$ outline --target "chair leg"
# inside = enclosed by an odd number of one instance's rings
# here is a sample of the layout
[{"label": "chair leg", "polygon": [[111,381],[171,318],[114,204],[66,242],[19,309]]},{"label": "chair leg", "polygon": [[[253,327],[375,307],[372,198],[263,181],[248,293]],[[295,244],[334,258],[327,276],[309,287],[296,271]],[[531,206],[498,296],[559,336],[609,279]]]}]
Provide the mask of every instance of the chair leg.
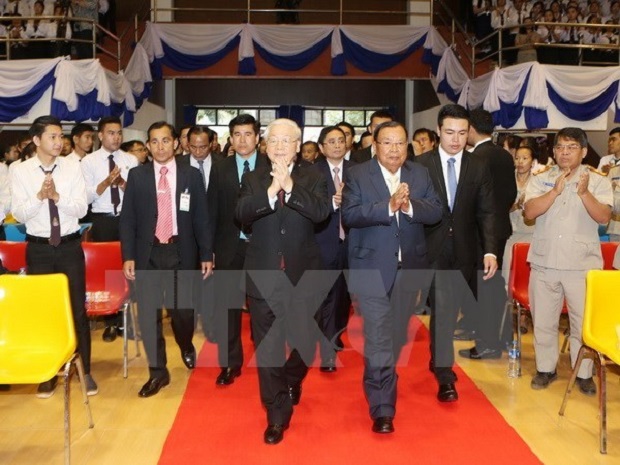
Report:
[{"label": "chair leg", "polygon": [[607,431],[606,426],[607,420],[606,397],[606,363],[604,355],[597,352],[598,358],[600,386],[599,387],[599,419],[600,423],[599,427],[600,445],[600,454],[607,454]]},{"label": "chair leg", "polygon": [[516,316],[517,320],[516,329],[517,341],[517,345],[519,356],[520,358],[521,356],[522,350],[521,343],[522,345],[521,330],[521,325],[519,324],[522,314],[522,308],[520,304],[514,300],[513,304],[516,309]]},{"label": "chair leg", "polygon": [[568,398],[573,389],[580,366],[584,357],[585,353],[591,349],[584,345],[582,345],[578,354],[578,357],[570,379],[566,389],[562,404],[559,413],[560,417],[564,415],[565,409],[567,404]]},{"label": "chair leg", "polygon": [[63,372],[64,388],[64,461],[65,465],[70,465],[71,459],[70,434],[70,381],[69,377],[71,368],[72,359],[65,364]]},{"label": "chair leg", "polygon": [[564,339],[563,344],[561,349],[561,353],[566,353],[568,346],[570,334],[570,328],[568,328],[564,331],[563,336],[564,334]]},{"label": "chair leg", "polygon": [[88,418],[88,422],[89,428],[93,428],[94,424],[88,396],[87,396],[85,379],[83,365],[80,357],[77,353],[74,356],[73,362],[75,365],[82,393],[83,401],[84,402]]},{"label": "chair leg", "polygon": [[129,302],[126,302],[123,307],[123,377],[126,379],[128,376],[128,319],[127,312],[130,311],[130,307]]}]

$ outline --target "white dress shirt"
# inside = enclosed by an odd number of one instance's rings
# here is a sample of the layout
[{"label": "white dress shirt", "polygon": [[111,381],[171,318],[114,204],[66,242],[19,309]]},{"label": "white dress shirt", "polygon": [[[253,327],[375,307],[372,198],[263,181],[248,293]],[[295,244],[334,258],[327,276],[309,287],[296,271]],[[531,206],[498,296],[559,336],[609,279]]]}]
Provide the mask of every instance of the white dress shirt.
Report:
[{"label": "white dress shirt", "polygon": [[448,155],[440,146],[439,151],[442,167],[443,176],[447,194],[449,199],[450,195],[450,192],[448,192],[449,187],[448,178],[448,159],[455,158],[454,166],[455,170],[457,185],[459,180],[461,167],[462,156],[463,152],[461,152],[453,156]]},{"label": "white dress shirt", "polygon": [[[102,148],[85,156],[80,163],[86,185],[88,203],[92,203],[92,213],[114,213],[114,208],[111,197],[111,188],[109,187],[100,195],[97,194],[97,186],[109,176],[109,161],[108,157],[111,152],[114,156],[114,162],[120,169],[121,176],[126,182],[129,170],[138,164],[137,158],[132,155],[121,150],[110,152]],[[121,211],[124,194],[123,189],[119,189],[119,194],[121,202],[117,210],[118,214]]]},{"label": "white dress shirt", "polygon": [[10,210],[11,197],[9,183],[8,168],[6,164],[0,162],[0,226],[6,217]]},{"label": "white dress shirt", "polygon": [[[51,230],[48,199],[40,200],[37,197],[45,178],[39,157],[35,156],[16,165],[11,174],[12,213],[16,220],[25,224],[27,234],[38,237],[49,238],[51,234]],[[58,156],[55,161],[56,167],[53,172],[52,176],[59,199],[57,203],[60,225],[61,237],[80,231],[79,220],[85,215],[88,207],[85,183],[79,163]],[[54,165],[43,168],[47,171],[51,170]]]},{"label": "white dress shirt", "polygon": [[[205,158],[203,165],[205,190],[208,189],[209,180],[212,163],[212,159],[211,155],[210,155]],[[199,170],[199,164],[198,160],[191,155],[189,155],[190,161],[190,165]]]}]

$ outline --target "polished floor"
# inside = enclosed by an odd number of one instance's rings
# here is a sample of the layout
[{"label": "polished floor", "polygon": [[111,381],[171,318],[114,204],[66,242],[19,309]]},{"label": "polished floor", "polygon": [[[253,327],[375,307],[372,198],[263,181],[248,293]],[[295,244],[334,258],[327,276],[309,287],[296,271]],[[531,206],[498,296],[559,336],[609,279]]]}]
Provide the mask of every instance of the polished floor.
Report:
[{"label": "polished floor", "polygon": [[[99,385],[99,395],[90,398],[96,427],[88,430],[80,394],[74,381],[72,408],[72,463],[76,465],[148,465],[157,463],[163,445],[174,418],[190,374],[182,364],[171,334],[167,334],[169,365],[172,383],[153,398],[141,399],[136,394],[148,376],[144,356],[131,360],[128,380],[122,378],[120,338],[113,343],[101,342],[101,328],[93,333],[93,374]],[[559,368],[559,379],[545,391],[534,391],[528,386],[534,369],[531,332],[524,336],[523,378],[511,379],[506,376],[507,358],[482,362],[458,359],[461,366],[543,463],[551,465],[610,465],[620,463],[620,377],[618,371],[609,372],[608,380],[608,455],[600,455],[598,447],[598,402],[596,397],[586,397],[574,390],[565,417],[558,417],[558,412],[569,375],[568,354],[562,354]],[[51,399],[41,400],[34,397],[36,386],[13,386],[9,392],[0,392],[0,465],[63,464],[63,405],[61,388]],[[488,464],[511,464],[510,459],[489,457]],[[456,349],[470,347],[470,342],[456,342]],[[194,341],[199,348],[204,340],[198,333]],[[130,346],[132,357],[135,350]]]}]

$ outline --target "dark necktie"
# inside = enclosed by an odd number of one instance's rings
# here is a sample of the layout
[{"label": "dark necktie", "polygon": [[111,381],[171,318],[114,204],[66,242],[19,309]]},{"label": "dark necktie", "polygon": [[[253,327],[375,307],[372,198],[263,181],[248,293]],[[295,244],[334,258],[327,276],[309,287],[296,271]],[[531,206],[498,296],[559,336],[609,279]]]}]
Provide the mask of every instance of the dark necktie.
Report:
[{"label": "dark necktie", "polygon": [[503,26],[504,24],[504,13],[502,13],[504,12],[500,13],[500,25]]},{"label": "dark necktie", "polygon": [[[111,192],[111,200],[114,207],[114,214],[117,215],[118,213],[118,208],[120,204],[120,198],[119,187],[116,185],[110,185]],[[114,155],[110,154],[108,157],[109,161],[109,171],[110,173],[115,169]]]},{"label": "dark necktie", "polygon": [[203,181],[204,186],[205,184],[205,190],[207,186],[206,181],[204,167],[204,160],[198,160],[199,168],[200,173]]},{"label": "dark necktie", "polygon": [[[58,207],[52,199],[48,199],[48,204],[50,219],[50,235],[49,242],[51,246],[57,247],[61,242],[61,231],[59,219],[59,214]],[[51,176],[57,165],[54,165],[52,169],[47,171],[42,166],[40,167],[46,176],[49,175]]]},{"label": "dark necktie", "polygon": [[[278,197],[279,203],[281,207],[284,206],[285,191],[282,189],[277,193]],[[285,270],[285,262],[284,255],[282,252],[280,262],[280,268],[281,270]]]},{"label": "dark necktie", "polygon": [[250,172],[249,161],[247,160],[245,160],[243,166],[243,171],[242,175],[246,174],[246,173]]}]

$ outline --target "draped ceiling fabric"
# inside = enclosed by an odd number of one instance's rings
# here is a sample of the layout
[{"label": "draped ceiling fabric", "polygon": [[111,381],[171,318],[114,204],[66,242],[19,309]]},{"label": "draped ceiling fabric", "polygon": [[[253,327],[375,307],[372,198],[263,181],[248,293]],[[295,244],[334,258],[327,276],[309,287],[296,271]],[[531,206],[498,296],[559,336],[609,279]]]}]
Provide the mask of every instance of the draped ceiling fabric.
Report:
[{"label": "draped ceiling fabric", "polygon": [[496,124],[504,128],[532,129],[555,128],[566,122],[590,129],[605,129],[607,110],[615,109],[615,121],[620,123],[620,67],[596,68],[543,65],[533,62],[496,70],[471,80],[452,49],[434,28],[407,26],[249,25],[147,23],[145,32],[136,47],[124,73],[114,73],[103,69],[97,59],[72,61],[63,57],[50,60],[25,60],[0,62],[0,122],[9,122],[26,115],[33,106],[51,92],[50,112],[66,121],[96,120],[105,115],[122,116],[124,125],[130,125],[134,114],[150,93],[153,80],[162,78],[162,66],[181,71],[192,71],[213,66],[237,48],[239,75],[254,75],[258,73],[254,60],[256,52],[273,67],[287,71],[300,70],[312,62],[326,50],[330,49],[332,76],[346,76],[348,64],[368,73],[382,72],[411,57],[416,50],[423,48],[422,62],[429,65],[437,91],[469,108],[483,107],[492,113]]}]

